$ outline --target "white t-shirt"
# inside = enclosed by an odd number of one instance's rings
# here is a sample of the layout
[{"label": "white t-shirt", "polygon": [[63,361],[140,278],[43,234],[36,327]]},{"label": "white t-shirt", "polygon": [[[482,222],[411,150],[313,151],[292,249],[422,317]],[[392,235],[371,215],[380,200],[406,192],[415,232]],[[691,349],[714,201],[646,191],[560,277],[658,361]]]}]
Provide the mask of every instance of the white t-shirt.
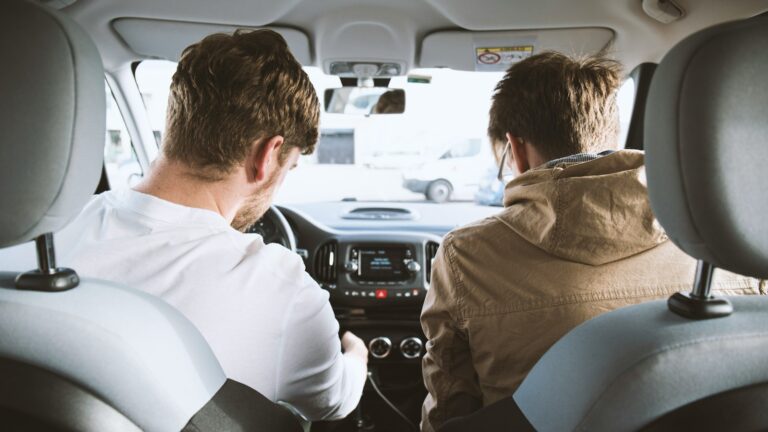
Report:
[{"label": "white t-shirt", "polygon": [[311,420],[342,418],[355,408],[361,396],[366,376],[366,366],[360,361],[342,355],[338,333],[339,327],[328,300],[329,296],[307,273],[299,256],[279,245],[265,245],[259,235],[242,233],[230,227],[224,218],[212,211],[186,207],[131,190],[107,192],[93,198],[76,219],[55,237],[59,265],[74,268],[82,276],[115,281],[161,297],[180,311],[198,328],[212,348],[228,377],[254,388],[271,400],[289,402]]}]

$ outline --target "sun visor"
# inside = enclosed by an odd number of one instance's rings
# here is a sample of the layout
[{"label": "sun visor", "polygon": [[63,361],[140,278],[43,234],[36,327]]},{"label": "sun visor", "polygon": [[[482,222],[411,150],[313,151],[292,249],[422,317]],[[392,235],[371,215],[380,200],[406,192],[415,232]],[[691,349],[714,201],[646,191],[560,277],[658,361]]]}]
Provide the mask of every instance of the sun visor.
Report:
[{"label": "sun visor", "polygon": [[[248,28],[248,27],[162,20],[131,18],[121,18],[112,22],[112,26],[128,46],[137,54],[153,58],[162,58],[178,62],[183,49],[208,35],[216,33],[231,33],[240,28]],[[267,28],[275,31],[283,36],[294,56],[303,65],[310,65],[312,60],[308,36],[301,31],[290,28],[270,26],[260,28]]]},{"label": "sun visor", "polygon": [[458,70],[475,71],[504,71],[512,64],[534,54],[549,50],[559,51],[569,55],[594,54],[607,47],[614,37],[614,32],[606,28],[577,28],[575,29],[559,29],[477,32],[469,31],[443,31],[432,33],[425,37],[422,43],[420,67],[445,67]]}]

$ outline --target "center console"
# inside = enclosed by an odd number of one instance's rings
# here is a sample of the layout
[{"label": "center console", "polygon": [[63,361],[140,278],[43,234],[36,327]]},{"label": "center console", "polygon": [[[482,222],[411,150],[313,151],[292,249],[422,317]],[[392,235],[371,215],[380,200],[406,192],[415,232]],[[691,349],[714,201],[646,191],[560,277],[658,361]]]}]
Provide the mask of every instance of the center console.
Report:
[{"label": "center console", "polygon": [[370,235],[362,237],[351,235],[329,241],[320,246],[315,255],[313,274],[323,288],[330,293],[332,305],[339,306],[368,308],[379,308],[394,305],[420,307],[429,285],[431,263],[438,246],[437,241],[422,235],[387,235],[386,241],[372,241]]},{"label": "center console", "polygon": [[[413,423],[418,424],[422,404],[426,395],[421,370],[421,362],[426,350],[426,340],[419,321],[419,316],[429,288],[432,262],[442,239],[438,236],[422,232],[366,231],[341,231],[308,223],[288,210],[288,220],[298,227],[297,241],[308,271],[323,289],[327,291],[342,332],[351,331],[364,341],[369,351],[368,369],[371,375],[359,405],[355,412],[339,424],[328,425],[329,430],[339,431],[356,430],[404,430],[405,422],[380,395],[372,383]],[[322,431],[318,424],[313,424],[312,430]]]}]

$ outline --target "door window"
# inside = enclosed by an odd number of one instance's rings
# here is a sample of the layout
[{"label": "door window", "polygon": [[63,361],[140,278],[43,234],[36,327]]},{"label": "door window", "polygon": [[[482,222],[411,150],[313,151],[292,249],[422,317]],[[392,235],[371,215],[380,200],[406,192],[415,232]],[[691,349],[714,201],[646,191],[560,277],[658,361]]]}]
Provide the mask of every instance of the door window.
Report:
[{"label": "door window", "polygon": [[113,93],[105,81],[105,96],[107,101],[106,130],[104,153],[104,162],[111,189],[118,190],[130,187],[136,184],[143,177],[143,171],[140,165],[124,120],[120,112]]}]

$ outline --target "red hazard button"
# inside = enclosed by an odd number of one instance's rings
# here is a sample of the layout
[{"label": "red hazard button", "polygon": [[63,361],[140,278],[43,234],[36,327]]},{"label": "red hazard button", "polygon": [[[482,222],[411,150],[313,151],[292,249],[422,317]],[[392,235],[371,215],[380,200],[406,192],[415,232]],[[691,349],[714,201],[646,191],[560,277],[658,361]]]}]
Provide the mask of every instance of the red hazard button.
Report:
[{"label": "red hazard button", "polygon": [[383,299],[387,298],[388,294],[388,291],[385,289],[376,289],[375,292],[375,297],[378,299]]}]

